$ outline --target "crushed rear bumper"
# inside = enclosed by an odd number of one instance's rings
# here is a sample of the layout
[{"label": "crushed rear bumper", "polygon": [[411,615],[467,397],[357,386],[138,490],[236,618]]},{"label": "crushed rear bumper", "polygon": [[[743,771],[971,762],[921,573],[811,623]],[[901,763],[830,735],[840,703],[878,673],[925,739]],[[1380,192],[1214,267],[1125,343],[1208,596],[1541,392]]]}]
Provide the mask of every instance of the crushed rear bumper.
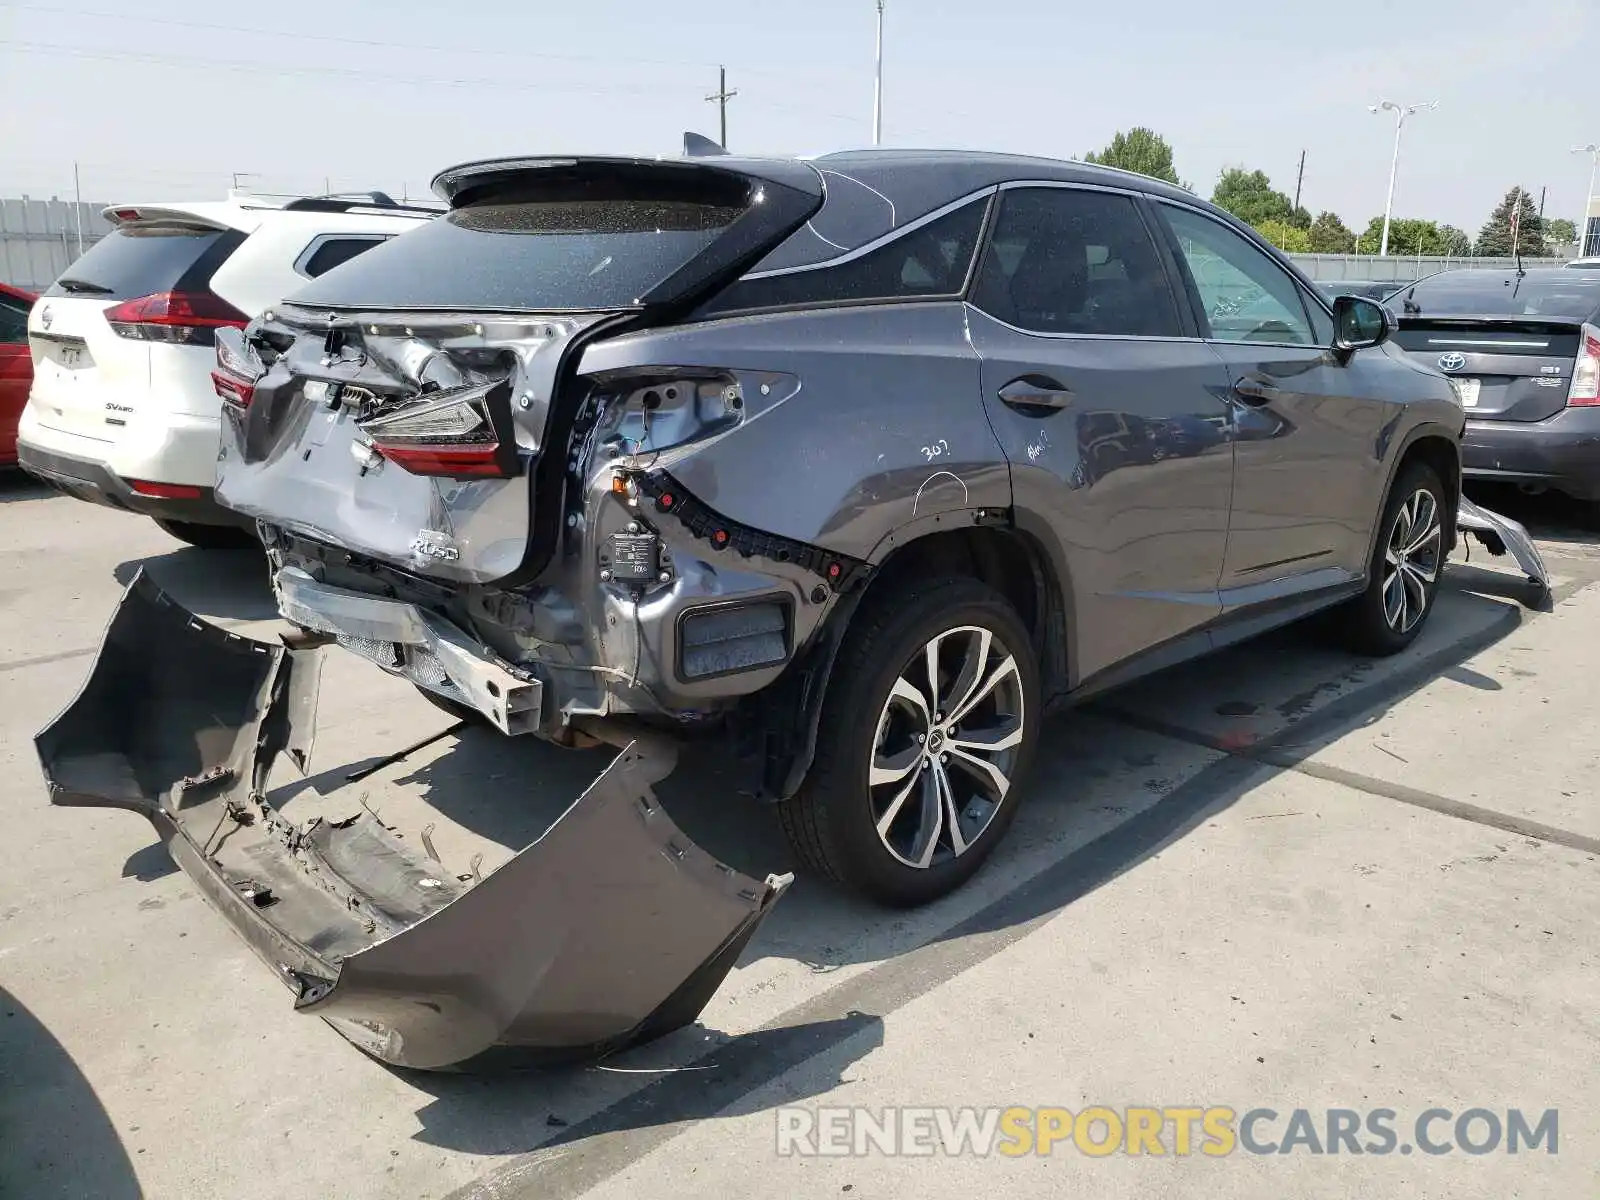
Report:
[{"label": "crushed rear bumper", "polygon": [[670,745],[635,739],[539,839],[483,879],[453,875],[371,815],[290,823],[266,799],[268,771],[281,753],[306,771],[315,719],[320,651],[287,649],[235,635],[197,619],[140,574],[128,588],[81,694],[35,740],[53,804],[123,807],[149,818],[178,864],[295,996],[296,1010],[323,1017],[359,1047],[387,1063],[425,1069],[476,1067],[503,1060],[587,1058],[659,1036],[695,1020],[791,877],[748,878],[706,855],[669,821],[650,789],[675,763]]},{"label": "crushed rear bumper", "polygon": [[1521,523],[1483,508],[1462,495],[1458,501],[1457,532],[1471,535],[1495,555],[1509,552],[1529,580],[1541,589],[1541,596],[1550,592],[1549,573],[1536,546]]}]

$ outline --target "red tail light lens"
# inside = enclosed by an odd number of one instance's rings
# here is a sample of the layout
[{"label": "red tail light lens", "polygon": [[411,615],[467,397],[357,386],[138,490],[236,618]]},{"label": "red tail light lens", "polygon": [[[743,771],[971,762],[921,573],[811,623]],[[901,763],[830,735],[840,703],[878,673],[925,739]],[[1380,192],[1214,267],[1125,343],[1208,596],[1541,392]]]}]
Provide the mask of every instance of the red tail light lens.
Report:
[{"label": "red tail light lens", "polygon": [[241,409],[248,407],[253,399],[255,384],[265,369],[256,351],[236,329],[224,329],[215,333],[217,368],[210,373],[215,392],[224,402]]},{"label": "red tail light lens", "polygon": [[225,327],[242,328],[248,324],[248,317],[210,292],[160,292],[126,301],[106,310],[104,317],[119,336],[136,340],[193,345],[213,345],[216,329]]},{"label": "red tail light lens", "polygon": [[496,414],[495,408],[505,406],[510,388],[501,383],[429,395],[363,421],[358,425],[380,455],[413,474],[457,478],[509,478],[519,473],[520,463],[509,429],[509,413]]},{"label": "red tail light lens", "polygon": [[1585,324],[1581,332],[1580,350],[1576,361],[1567,403],[1571,407],[1600,405],[1600,329]]}]

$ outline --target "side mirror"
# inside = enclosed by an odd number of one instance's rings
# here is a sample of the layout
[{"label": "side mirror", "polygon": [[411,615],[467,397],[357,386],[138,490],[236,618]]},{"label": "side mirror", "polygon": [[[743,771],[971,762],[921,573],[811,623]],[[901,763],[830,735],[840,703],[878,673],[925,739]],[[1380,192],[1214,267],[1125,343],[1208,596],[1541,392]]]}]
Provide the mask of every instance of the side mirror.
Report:
[{"label": "side mirror", "polygon": [[1399,329],[1398,319],[1390,309],[1374,300],[1358,296],[1345,294],[1334,299],[1335,349],[1347,352],[1380,345]]}]

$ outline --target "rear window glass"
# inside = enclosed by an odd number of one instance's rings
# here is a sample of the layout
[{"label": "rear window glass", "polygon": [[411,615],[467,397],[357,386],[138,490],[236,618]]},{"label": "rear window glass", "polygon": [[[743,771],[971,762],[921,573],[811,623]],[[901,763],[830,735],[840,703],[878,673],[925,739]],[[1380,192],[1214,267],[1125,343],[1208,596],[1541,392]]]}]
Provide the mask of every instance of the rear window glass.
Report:
[{"label": "rear window glass", "polygon": [[136,225],[114,229],[71,264],[45,294],[51,296],[76,296],[107,300],[123,300],[166,291],[198,291],[206,289],[211,277],[244,238],[238,231]]},{"label": "rear window glass", "polygon": [[1574,321],[1591,321],[1600,310],[1600,276],[1581,272],[1544,272],[1518,277],[1514,272],[1462,270],[1420,281],[1391,298],[1388,305],[1404,318],[1456,316],[1522,316]]},{"label": "rear window glass", "polygon": [[332,307],[477,308],[542,311],[611,309],[630,306],[703,252],[743,212],[743,208],[674,199],[607,199],[537,200],[481,204],[455,210],[363,254],[290,296],[294,303]]},{"label": "rear window glass", "polygon": [[796,306],[926,299],[959,295],[964,288],[980,236],[987,201],[974,201],[860,256],[839,264],[740,281],[729,287],[708,309],[708,314]]}]

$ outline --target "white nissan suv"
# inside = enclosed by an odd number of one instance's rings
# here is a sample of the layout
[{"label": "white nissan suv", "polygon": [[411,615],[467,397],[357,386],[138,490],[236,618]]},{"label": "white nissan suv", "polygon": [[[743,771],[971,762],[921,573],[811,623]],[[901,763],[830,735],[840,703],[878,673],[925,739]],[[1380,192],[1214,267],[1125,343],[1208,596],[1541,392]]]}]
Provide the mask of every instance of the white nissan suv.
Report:
[{"label": "white nissan suv", "polygon": [[237,194],[222,202],[114,206],[104,211],[114,229],[72,264],[32,308],[27,326],[35,379],[18,430],[18,461],[25,470],[78,498],[150,516],[166,531],[189,544],[208,547],[245,544],[251,523],[218,504],[213,496],[220,435],[221,403],[213,378],[216,329],[241,326],[301,286],[372,247],[432,219],[438,209],[398,204],[379,192],[359,197],[311,197],[288,201]]}]

